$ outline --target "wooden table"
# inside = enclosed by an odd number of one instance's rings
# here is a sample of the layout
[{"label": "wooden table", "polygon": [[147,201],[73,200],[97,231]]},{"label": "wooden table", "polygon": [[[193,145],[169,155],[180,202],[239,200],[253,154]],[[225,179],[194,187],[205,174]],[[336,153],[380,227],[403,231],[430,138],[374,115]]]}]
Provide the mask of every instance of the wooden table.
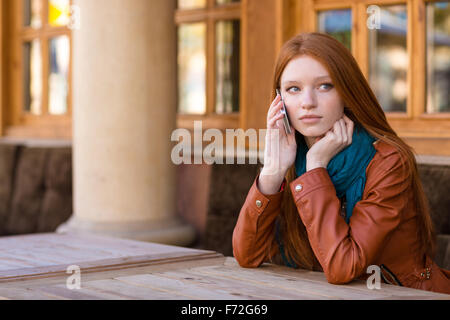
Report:
[{"label": "wooden table", "polygon": [[[267,264],[255,269],[241,269],[233,258],[225,257],[215,252],[127,240],[95,236],[82,236],[63,234],[39,234],[34,235],[7,237],[0,238],[0,299],[73,299],[77,300],[114,299],[160,299],[239,300],[254,299],[258,300],[273,299],[450,299],[449,295],[382,284],[380,290],[370,290],[364,281],[355,281],[346,285],[333,285],[328,283],[323,273],[292,269],[285,267]],[[80,289],[68,289],[67,280],[72,274],[67,274],[67,268],[72,265],[80,266]]]}]

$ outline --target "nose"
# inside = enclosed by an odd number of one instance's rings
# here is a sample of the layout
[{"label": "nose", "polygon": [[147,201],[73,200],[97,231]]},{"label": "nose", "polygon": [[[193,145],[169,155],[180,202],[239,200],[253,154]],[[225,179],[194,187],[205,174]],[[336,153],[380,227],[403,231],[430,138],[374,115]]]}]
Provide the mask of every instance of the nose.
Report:
[{"label": "nose", "polygon": [[301,99],[301,107],[302,109],[306,109],[308,110],[313,108],[316,107],[316,99],[314,94],[311,90],[307,89],[304,89],[303,92]]}]

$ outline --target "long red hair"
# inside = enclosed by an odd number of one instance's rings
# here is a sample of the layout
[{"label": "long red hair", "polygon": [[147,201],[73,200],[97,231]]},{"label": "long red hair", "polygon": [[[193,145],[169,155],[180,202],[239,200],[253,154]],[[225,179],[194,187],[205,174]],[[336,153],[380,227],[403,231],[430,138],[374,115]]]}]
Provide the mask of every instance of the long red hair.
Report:
[{"label": "long red hair", "polygon": [[[435,236],[427,199],[424,193],[418,173],[416,160],[412,149],[396,134],[387,121],[385,114],[360,69],[356,61],[346,47],[329,35],[318,33],[303,33],[294,37],[284,44],[278,56],[274,72],[273,85],[273,100],[275,96],[275,90],[280,87],[280,78],[287,64],[293,59],[301,55],[308,55],[320,61],[327,69],[334,85],[345,105],[344,113],[356,124],[363,127],[375,138],[383,141],[397,149],[405,163],[405,173],[410,181],[417,213],[417,234],[419,246],[418,250],[421,256],[426,254],[433,258],[435,251]],[[320,266],[313,252],[308,239],[305,227],[302,223],[289,188],[285,189],[279,221],[281,233],[286,255],[300,267],[312,270],[319,270]],[[288,184],[296,178],[295,165],[288,170],[286,177]],[[296,132],[297,139],[301,138],[301,134]]]}]

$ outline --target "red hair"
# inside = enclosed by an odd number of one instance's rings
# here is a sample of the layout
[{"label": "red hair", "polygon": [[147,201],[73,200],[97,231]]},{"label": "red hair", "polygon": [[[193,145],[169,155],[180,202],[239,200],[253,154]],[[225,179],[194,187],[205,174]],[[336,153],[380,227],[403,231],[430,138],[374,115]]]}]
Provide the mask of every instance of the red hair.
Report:
[{"label": "red hair", "polygon": [[[329,35],[318,33],[303,33],[294,37],[284,44],[278,56],[274,72],[273,85],[273,100],[275,96],[275,90],[280,87],[280,78],[287,64],[293,59],[305,54],[316,59],[324,65],[328,71],[334,85],[345,105],[344,113],[356,124],[363,127],[374,137],[396,148],[401,156],[405,165],[405,173],[410,181],[417,214],[417,234],[419,245],[418,250],[421,256],[426,254],[434,258],[435,248],[435,236],[427,199],[424,193],[418,173],[416,160],[412,149],[396,134],[387,121],[385,114],[360,69],[356,61],[346,47]],[[289,188],[286,188],[282,204],[282,212],[279,219],[283,242],[287,256],[299,266],[310,270],[319,269],[319,264],[311,248],[305,228],[299,216]],[[295,166],[293,166],[287,172],[286,179],[288,183],[296,179]],[[296,131],[296,137],[301,139],[301,134]]]}]

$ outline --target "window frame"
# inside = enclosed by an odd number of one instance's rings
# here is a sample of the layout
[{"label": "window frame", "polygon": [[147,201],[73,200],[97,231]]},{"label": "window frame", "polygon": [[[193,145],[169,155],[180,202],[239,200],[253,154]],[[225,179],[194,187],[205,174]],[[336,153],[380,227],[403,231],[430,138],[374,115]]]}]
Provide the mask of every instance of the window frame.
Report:
[{"label": "window frame", "polygon": [[4,17],[4,1],[0,0],[0,137],[3,136],[4,128],[3,122],[4,120],[4,111],[3,113],[4,107],[4,83],[3,79],[5,79],[5,69],[3,66],[5,65],[4,56],[3,52],[6,47],[4,44],[5,38],[4,40],[3,30],[4,32],[3,24],[5,20]]},{"label": "window frame", "polygon": [[[8,36],[6,45],[8,58],[8,71],[6,77],[10,83],[8,90],[9,94],[5,97],[4,119],[3,123],[4,127],[3,135],[7,137],[30,138],[72,139],[72,74],[73,56],[72,33],[68,26],[56,27],[50,26],[48,20],[48,0],[42,0],[43,5],[41,14],[42,26],[39,30],[24,26],[23,15],[24,0],[8,0],[6,10],[10,17],[7,27]],[[59,36],[68,36],[70,48],[69,57],[67,109],[66,113],[62,115],[54,115],[48,114],[49,91],[49,47],[50,39]],[[42,69],[42,114],[34,115],[23,110],[23,96],[24,91],[23,74],[24,63],[23,58],[23,42],[35,39],[39,39],[41,43]]]},{"label": "window frame", "polygon": [[[202,121],[203,128],[217,128],[223,130],[228,128],[235,129],[240,127],[240,118],[242,114],[242,104],[239,102],[239,112],[220,114],[215,113],[216,95],[216,22],[220,20],[239,20],[241,23],[240,40],[242,45],[242,38],[243,34],[242,25],[242,1],[220,5],[216,5],[214,0],[206,0],[206,8],[184,9],[176,9],[175,14],[175,24],[177,28],[180,24],[202,22],[206,23],[206,82],[205,86],[206,90],[206,110],[205,114],[186,114],[178,113],[178,102],[177,105],[177,128],[194,129],[194,121]],[[240,82],[242,85],[242,54],[240,54],[241,66],[239,72]],[[240,102],[241,100],[242,91],[240,87]]]},{"label": "window frame", "polygon": [[[306,0],[301,2],[299,17],[306,17],[305,21],[299,23],[296,28],[300,31],[317,31],[317,11],[348,8],[352,10],[352,53],[357,61],[364,75],[368,80],[369,69],[368,30],[366,24],[368,16],[366,10],[369,5],[388,5],[405,4],[408,17],[407,50],[409,65],[407,72],[408,91],[407,102],[407,109],[406,113],[394,112],[386,112],[387,119],[399,135],[406,138],[419,139],[450,138],[450,112],[435,113],[431,114],[426,113],[426,3],[439,2],[438,0],[318,0]],[[422,146],[427,142],[423,141]]]}]

